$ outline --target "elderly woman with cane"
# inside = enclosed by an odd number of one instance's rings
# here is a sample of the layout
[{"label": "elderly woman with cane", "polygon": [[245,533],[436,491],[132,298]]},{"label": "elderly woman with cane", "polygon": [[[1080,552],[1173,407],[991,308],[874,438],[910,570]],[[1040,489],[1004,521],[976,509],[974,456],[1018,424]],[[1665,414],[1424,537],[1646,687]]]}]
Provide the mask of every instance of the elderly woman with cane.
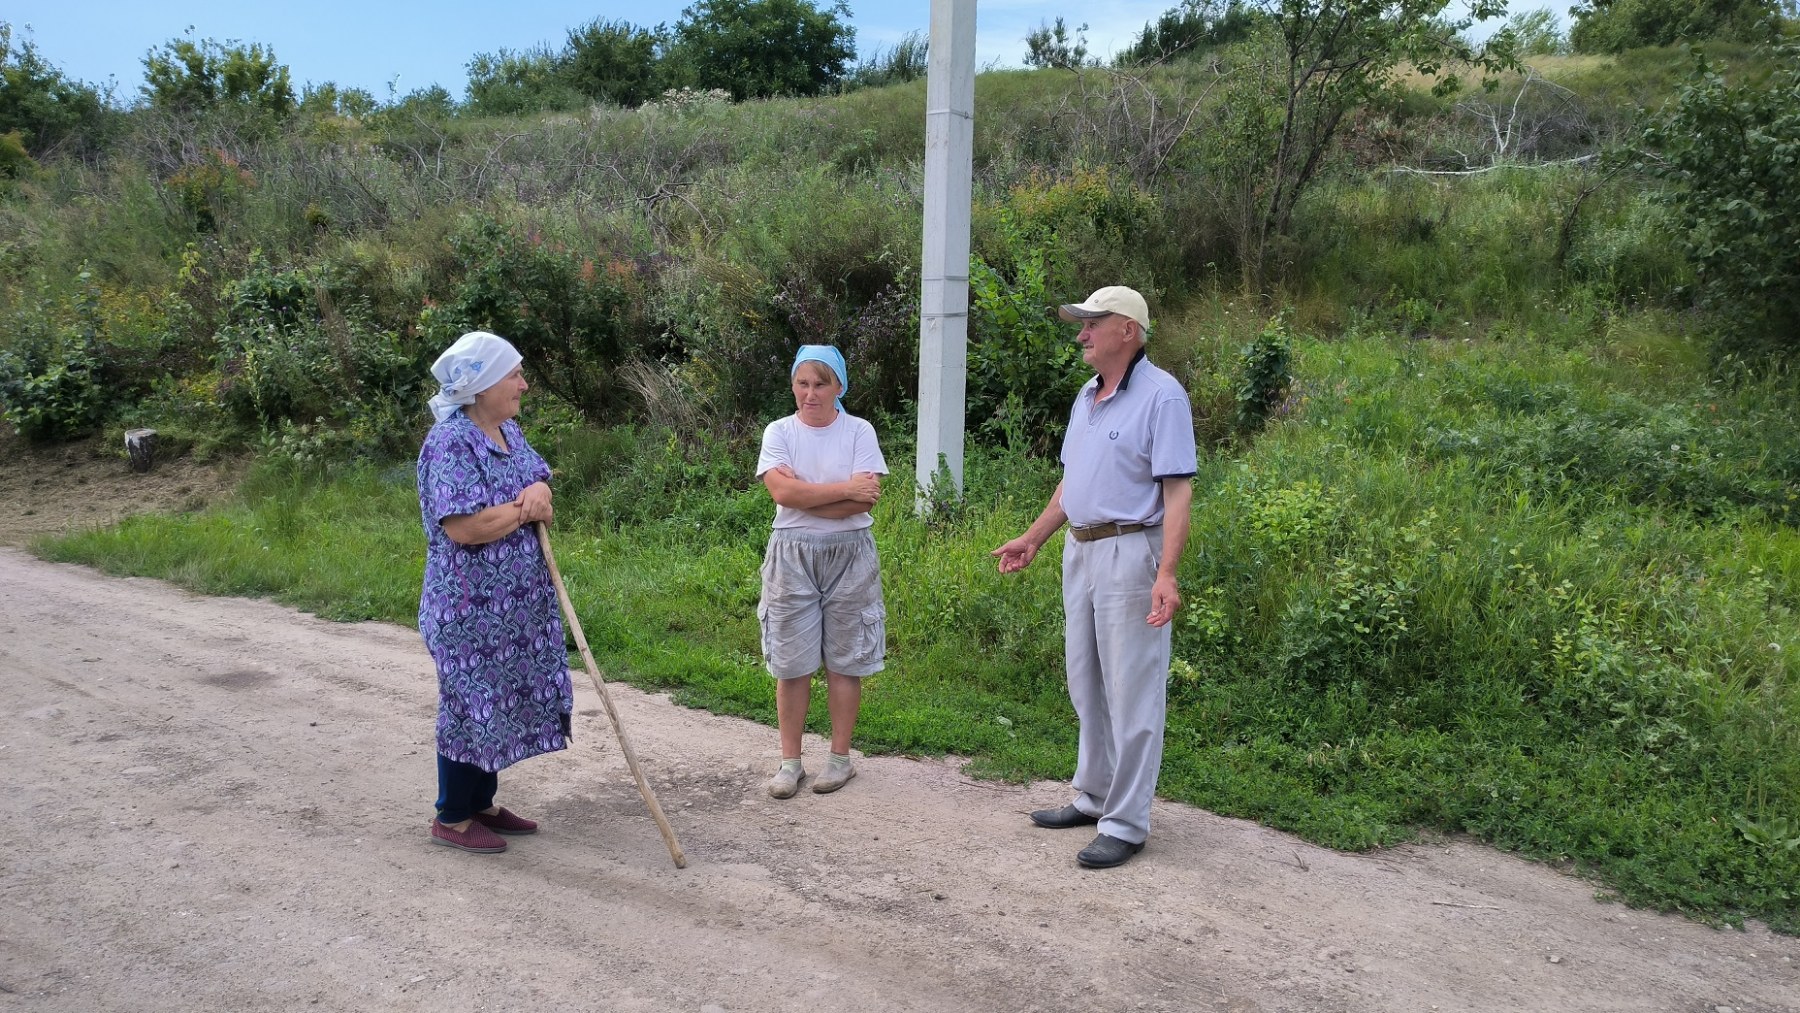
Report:
[{"label": "elderly woman with cane", "polygon": [[776,697],[782,763],[767,787],[773,798],[792,798],[803,778],[802,737],[815,671],[825,668],[831,732],[830,757],[811,787],[816,794],[835,791],[856,775],[848,752],[860,706],[862,678],[883,670],[885,655],[885,611],[870,511],[880,496],[880,477],[888,471],[871,424],[844,412],[841,397],[848,389],[847,365],[836,347],[808,344],[800,349],[789,372],[797,412],[767,425],[756,470],[777,506],[762,571],[762,594],[758,609],[766,667],[777,680]]},{"label": "elderly woman with cane", "polygon": [[454,342],[431,367],[442,388],[430,403],[436,422],[424,440],[417,467],[419,501],[428,545],[418,625],[439,672],[439,707],[436,728],[438,795],[429,837],[436,844],[478,853],[502,852],[508,845],[499,835],[533,834],[538,824],[495,805],[498,771],[528,757],[567,747],[573,701],[558,596],[532,525],[551,522],[553,511],[548,466],[526,441],[515,418],[527,387],[519,353],[508,341],[487,332],[471,332]]}]

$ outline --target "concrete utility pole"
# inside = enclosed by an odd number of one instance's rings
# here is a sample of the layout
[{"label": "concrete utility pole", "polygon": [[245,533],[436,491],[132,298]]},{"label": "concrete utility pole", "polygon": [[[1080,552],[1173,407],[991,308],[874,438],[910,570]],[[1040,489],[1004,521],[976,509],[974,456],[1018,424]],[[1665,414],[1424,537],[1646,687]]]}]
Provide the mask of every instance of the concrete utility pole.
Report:
[{"label": "concrete utility pole", "polygon": [[976,0],[932,0],[928,58],[917,459],[920,510],[941,461],[948,467],[958,498],[962,493],[966,391],[975,52]]}]

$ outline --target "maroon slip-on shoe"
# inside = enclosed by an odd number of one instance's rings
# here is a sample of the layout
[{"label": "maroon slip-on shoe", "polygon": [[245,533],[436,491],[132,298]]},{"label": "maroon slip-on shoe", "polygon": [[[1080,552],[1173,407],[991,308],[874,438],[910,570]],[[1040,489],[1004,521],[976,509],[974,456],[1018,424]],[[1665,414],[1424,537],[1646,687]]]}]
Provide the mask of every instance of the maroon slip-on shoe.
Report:
[{"label": "maroon slip-on shoe", "polygon": [[472,822],[463,831],[456,831],[433,819],[430,832],[433,843],[475,853],[496,853],[506,851],[508,844],[481,823]]},{"label": "maroon slip-on shoe", "polygon": [[475,822],[501,835],[526,835],[535,833],[538,828],[538,822],[518,816],[505,807],[500,807],[497,813],[489,814],[478,811],[472,815]]}]

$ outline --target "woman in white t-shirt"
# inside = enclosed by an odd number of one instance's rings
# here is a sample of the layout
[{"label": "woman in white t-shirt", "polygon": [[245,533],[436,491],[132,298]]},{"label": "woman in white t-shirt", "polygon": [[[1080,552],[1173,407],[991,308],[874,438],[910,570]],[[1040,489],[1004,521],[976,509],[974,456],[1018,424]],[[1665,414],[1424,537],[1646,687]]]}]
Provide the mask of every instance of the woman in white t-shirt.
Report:
[{"label": "woman in white t-shirt", "polygon": [[792,798],[805,775],[800,754],[814,672],[825,669],[831,730],[830,755],[823,773],[812,779],[814,793],[834,792],[856,775],[848,753],[861,698],[861,678],[883,670],[885,654],[885,613],[870,511],[880,496],[880,476],[889,473],[871,424],[843,411],[841,397],[848,387],[847,368],[842,354],[832,346],[803,345],[790,371],[797,412],[767,425],[756,470],[777,506],[764,564],[758,614],[766,666],[775,679],[782,765],[767,786],[772,797]]}]

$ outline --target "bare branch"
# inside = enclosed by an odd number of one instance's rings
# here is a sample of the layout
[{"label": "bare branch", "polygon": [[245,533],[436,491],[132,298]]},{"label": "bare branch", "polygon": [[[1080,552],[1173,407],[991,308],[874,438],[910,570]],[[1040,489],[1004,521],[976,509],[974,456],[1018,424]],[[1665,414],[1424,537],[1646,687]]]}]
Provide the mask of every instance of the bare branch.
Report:
[{"label": "bare branch", "polygon": [[1431,170],[1405,166],[1395,166],[1388,169],[1389,173],[1430,176],[1474,176],[1502,170],[1541,170],[1562,167],[1590,162],[1600,157],[1596,154],[1582,156],[1554,162],[1526,163],[1498,163],[1479,168],[1464,170]]}]

